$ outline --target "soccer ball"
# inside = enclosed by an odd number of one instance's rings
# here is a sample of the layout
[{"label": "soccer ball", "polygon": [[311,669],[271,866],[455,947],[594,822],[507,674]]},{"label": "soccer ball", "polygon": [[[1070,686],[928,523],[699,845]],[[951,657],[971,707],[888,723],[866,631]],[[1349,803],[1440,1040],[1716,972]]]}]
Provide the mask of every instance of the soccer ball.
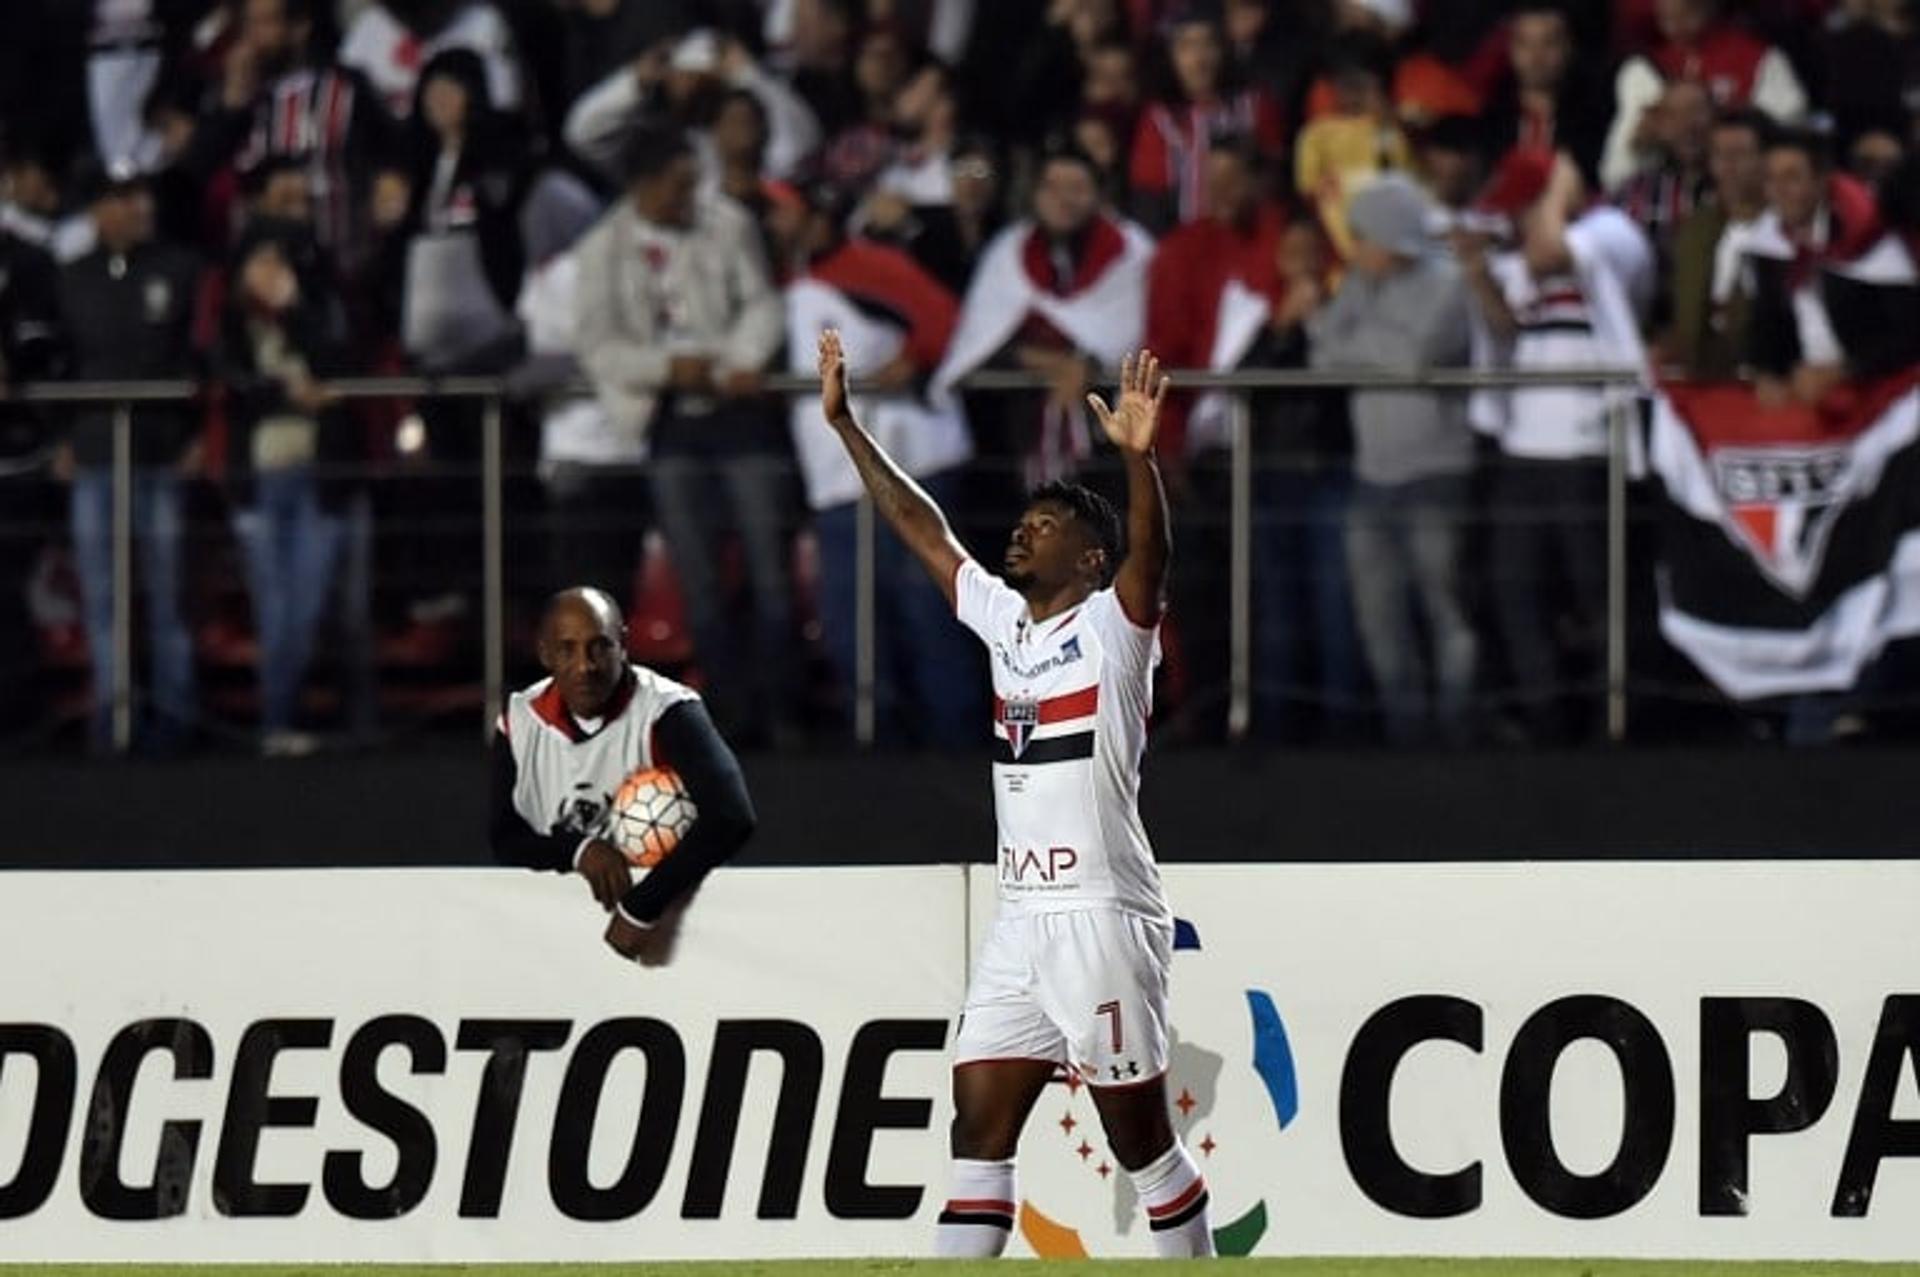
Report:
[{"label": "soccer ball", "polygon": [[633,866],[650,870],[671,854],[694,823],[698,811],[679,774],[669,767],[637,770],[623,782],[614,797],[610,818],[609,840],[622,851]]}]

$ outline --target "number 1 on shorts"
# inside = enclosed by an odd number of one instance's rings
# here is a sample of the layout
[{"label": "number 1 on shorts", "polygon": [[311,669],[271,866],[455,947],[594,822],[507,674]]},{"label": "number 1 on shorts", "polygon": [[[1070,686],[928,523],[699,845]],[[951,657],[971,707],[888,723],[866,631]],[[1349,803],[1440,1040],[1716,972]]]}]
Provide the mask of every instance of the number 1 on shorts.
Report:
[{"label": "number 1 on shorts", "polygon": [[1117,1055],[1123,1049],[1123,1028],[1120,1002],[1116,1000],[1103,1003],[1096,1007],[1096,1015],[1111,1016],[1111,1050]]}]

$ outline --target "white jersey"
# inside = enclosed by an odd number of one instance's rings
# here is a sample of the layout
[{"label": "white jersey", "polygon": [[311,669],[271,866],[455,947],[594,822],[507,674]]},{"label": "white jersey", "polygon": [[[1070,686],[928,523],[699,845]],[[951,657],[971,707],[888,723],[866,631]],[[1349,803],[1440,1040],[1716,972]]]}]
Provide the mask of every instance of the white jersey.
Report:
[{"label": "white jersey", "polygon": [[[1654,248],[1640,227],[1615,207],[1595,207],[1568,227],[1565,239],[1572,266],[1562,274],[1535,279],[1522,253],[1511,251],[1491,255],[1487,267],[1517,321],[1518,330],[1508,342],[1493,336],[1483,316],[1475,309],[1474,363],[1481,368],[1645,368],[1648,359],[1640,337],[1640,318],[1651,305],[1656,279]],[[1504,454],[1523,459],[1562,460],[1602,457],[1609,451],[1609,413],[1635,398],[1633,388],[1585,386],[1529,386],[1474,392],[1471,415],[1475,428],[1496,437]]]},{"label": "white jersey", "polygon": [[1112,588],[1101,590],[1066,614],[1033,623],[1024,597],[969,558],[955,575],[956,615],[989,647],[995,696],[993,777],[998,835],[998,882],[1003,911],[1041,912],[1111,907],[1170,925],[1171,915],[1138,808],[1140,763],[1146,742],[1154,669],[1159,659],[1158,631],[1129,620]]},{"label": "white jersey", "polygon": [[601,720],[585,725],[570,714],[550,677],[512,694],[498,726],[510,745],[515,765],[514,808],[535,833],[599,836],[621,782],[635,771],[656,765],[653,730],[659,719],[673,706],[699,698],[693,690],[636,664]]}]

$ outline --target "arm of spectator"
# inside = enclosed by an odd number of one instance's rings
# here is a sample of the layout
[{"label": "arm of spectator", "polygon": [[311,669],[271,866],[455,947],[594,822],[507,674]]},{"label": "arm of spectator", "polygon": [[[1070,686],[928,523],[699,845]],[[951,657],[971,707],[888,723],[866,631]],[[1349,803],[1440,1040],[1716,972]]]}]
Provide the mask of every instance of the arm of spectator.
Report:
[{"label": "arm of spectator", "polygon": [[1510,341],[1518,334],[1518,323],[1502,287],[1492,274],[1483,238],[1469,233],[1456,235],[1454,242],[1457,259],[1460,263],[1470,308],[1477,314],[1487,330],[1487,335],[1501,343]]},{"label": "arm of spectator", "polygon": [[628,920],[646,927],[658,921],[669,908],[695,890],[708,874],[735,855],[753,834],[757,819],[740,765],[699,700],[686,700],[665,712],[654,727],[656,762],[672,767],[680,776],[696,808],[695,823],[672,852],[625,894],[618,907]]},{"label": "arm of spectator", "polygon": [[765,71],[736,41],[730,48],[731,65],[730,78],[734,86],[750,92],[765,110],[768,122],[767,145],[764,164],[768,176],[785,179],[794,176],[821,145],[823,133],[815,113],[805,100],[783,80]]},{"label": "arm of spectator", "polygon": [[618,178],[621,147],[633,125],[643,117],[647,107],[647,92],[642,83],[643,76],[631,65],[622,65],[580,96],[569,112],[563,126],[563,140],[573,153],[608,177]]},{"label": "arm of spectator", "polygon": [[1600,173],[1602,186],[1609,190],[1627,181],[1641,166],[1640,132],[1644,114],[1664,95],[1664,80],[1644,57],[1634,57],[1621,67],[1615,81],[1615,114],[1602,155]]},{"label": "arm of spectator", "polygon": [[612,264],[622,223],[602,224],[579,247],[579,272],[575,303],[575,349],[583,367],[597,384],[610,389],[617,396],[657,392],[669,383],[672,359],[665,345],[637,340],[621,327],[618,293],[622,274]]}]

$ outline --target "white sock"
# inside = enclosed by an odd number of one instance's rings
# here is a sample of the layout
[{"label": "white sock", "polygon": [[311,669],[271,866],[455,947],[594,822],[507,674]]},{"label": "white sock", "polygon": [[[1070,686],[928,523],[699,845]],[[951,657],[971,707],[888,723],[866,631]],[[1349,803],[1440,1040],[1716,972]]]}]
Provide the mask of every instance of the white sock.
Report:
[{"label": "white sock", "polygon": [[1147,1166],[1130,1174],[1147,1217],[1157,1257],[1210,1257],[1215,1254],[1210,1223],[1209,1198],[1206,1183],[1178,1137],[1165,1154]]},{"label": "white sock", "polygon": [[952,1163],[950,1197],[938,1218],[935,1254],[941,1257],[991,1258],[1002,1255],[1015,1224],[1016,1208],[1014,1192],[1015,1177],[1014,1160],[987,1161],[955,1158]]}]

